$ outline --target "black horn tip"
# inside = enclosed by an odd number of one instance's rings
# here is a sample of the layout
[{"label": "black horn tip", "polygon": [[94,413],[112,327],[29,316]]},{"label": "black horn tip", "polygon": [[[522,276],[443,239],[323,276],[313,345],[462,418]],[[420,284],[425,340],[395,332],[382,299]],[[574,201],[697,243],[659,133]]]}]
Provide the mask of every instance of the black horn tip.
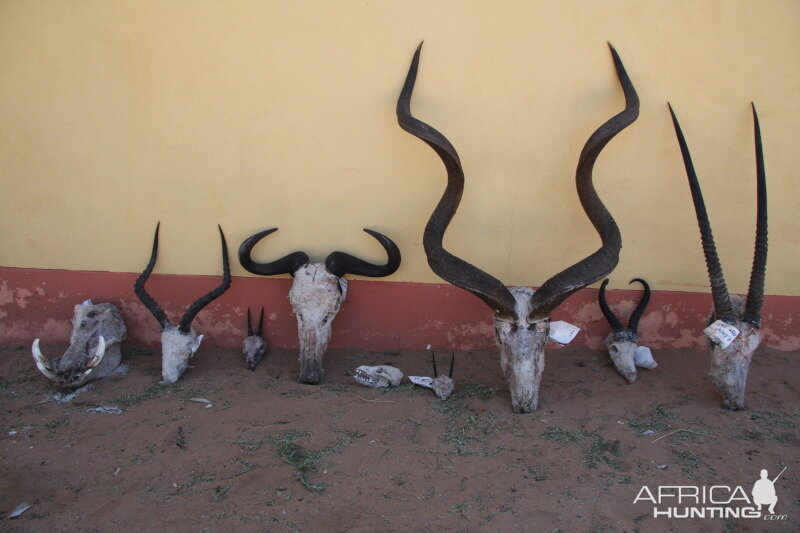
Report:
[{"label": "black horn tip", "polygon": [[424,39],[422,40],[421,40],[416,49],[417,52],[421,51],[422,48],[424,43]]}]

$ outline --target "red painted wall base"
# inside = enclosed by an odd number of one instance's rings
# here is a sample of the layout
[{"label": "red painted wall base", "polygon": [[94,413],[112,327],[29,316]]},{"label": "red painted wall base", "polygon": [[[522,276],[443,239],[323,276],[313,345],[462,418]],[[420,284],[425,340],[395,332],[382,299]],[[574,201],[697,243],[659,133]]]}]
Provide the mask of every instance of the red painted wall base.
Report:
[{"label": "red painted wall base", "polygon": [[[375,350],[422,350],[428,345],[438,349],[475,350],[494,348],[491,312],[481,301],[465,291],[447,284],[427,284],[357,280],[349,282],[348,297],[335,321],[330,347]],[[132,286],[139,274],[10,268],[0,267],[0,345],[28,344],[38,337],[45,343],[66,343],[71,332],[72,306],[87,299],[117,304],[125,318],[129,342],[151,346],[158,345],[161,331],[155,320],[133,293]],[[246,314],[248,306],[256,313],[265,306],[265,337],[271,347],[297,348],[297,327],[287,298],[291,279],[235,277],[230,290],[203,310],[196,318],[193,327],[207,336],[206,342],[223,347],[240,347],[246,328]],[[656,291],[639,325],[640,342],[652,348],[695,348],[706,345],[702,332],[711,304],[710,294]],[[800,297],[766,296],[763,314],[764,344],[783,350],[800,350]],[[583,328],[572,344],[598,349],[609,330],[597,303],[597,289],[584,289],[572,296],[556,310],[552,319],[567,321]],[[150,278],[148,289],[173,320],[178,320],[189,304],[219,283],[219,276],[156,275]],[[641,294],[635,290],[608,290],[607,300],[624,323]]]}]

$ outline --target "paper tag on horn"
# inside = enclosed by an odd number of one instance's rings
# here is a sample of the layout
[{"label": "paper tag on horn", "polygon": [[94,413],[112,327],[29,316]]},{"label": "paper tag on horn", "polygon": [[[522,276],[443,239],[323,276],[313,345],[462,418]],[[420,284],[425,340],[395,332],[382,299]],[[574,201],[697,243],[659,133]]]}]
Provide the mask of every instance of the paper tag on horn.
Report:
[{"label": "paper tag on horn", "polygon": [[740,330],[733,326],[721,320],[717,320],[702,331],[709,337],[709,339],[713,342],[720,345],[724,349],[740,334]]},{"label": "paper tag on horn", "polygon": [[580,330],[580,328],[576,326],[563,321],[555,321],[550,323],[549,336],[551,339],[560,344],[565,345],[573,340]]},{"label": "paper tag on horn", "polygon": [[408,376],[411,382],[417,385],[422,386],[428,388],[432,388],[433,378],[429,377],[412,376]]}]

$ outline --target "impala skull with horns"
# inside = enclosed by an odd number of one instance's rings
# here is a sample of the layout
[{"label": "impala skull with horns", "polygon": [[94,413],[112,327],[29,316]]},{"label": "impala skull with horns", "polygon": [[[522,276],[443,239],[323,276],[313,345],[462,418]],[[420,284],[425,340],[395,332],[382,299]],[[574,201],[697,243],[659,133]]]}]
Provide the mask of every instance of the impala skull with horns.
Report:
[{"label": "impala skull with horns", "polygon": [[163,330],[161,338],[162,352],[162,378],[167,383],[175,383],[187,369],[189,360],[199,348],[204,336],[196,333],[191,324],[197,314],[206,306],[221,295],[230,287],[231,278],[226,240],[220,226],[218,226],[222,245],[223,281],[218,287],[201,297],[188,308],[177,327],[171,322],[162,308],[145,290],[145,285],[155,266],[157,258],[160,223],[158,223],[155,232],[150,260],[145,269],[134,284],[134,292],[156,319]]},{"label": "impala skull with horns", "polygon": [[238,254],[241,265],[249,272],[264,276],[284,274],[291,274],[293,278],[289,299],[297,319],[300,350],[299,360],[301,368],[299,378],[300,383],[319,384],[324,376],[322,357],[326,350],[332,331],[332,322],[347,294],[347,282],[343,276],[348,273],[368,277],[383,277],[391,275],[399,268],[401,257],[400,251],[393,241],[384,235],[369,229],[363,230],[380,242],[389,257],[385,265],[375,265],[343,252],[335,251],[328,255],[325,262],[310,262],[307,254],[299,250],[272,262],[258,263],[252,259],[251,252],[259,241],[278,229],[271,228],[252,235],[241,244]]},{"label": "impala skull with horns", "polygon": [[740,333],[726,348],[718,343],[711,343],[710,377],[713,384],[723,394],[723,407],[730,410],[743,410],[747,375],[752,356],[762,340],[760,331],[768,244],[767,239],[767,199],[766,180],[759,122],[755,107],[751,105],[754,124],[757,196],[756,231],[754,256],[746,301],[740,296],[728,293],[701,190],[688,147],[674,111],[669,104],[670,111],[686,170],[698,222],[712,293],[713,307],[709,323],[719,320],[736,328]]},{"label": "impala skull with horns", "polygon": [[460,202],[464,185],[464,174],[456,150],[440,132],[410,114],[410,101],[417,73],[422,43],[415,53],[397,104],[398,122],[403,129],[425,141],[441,158],[447,171],[448,183],[443,196],[431,216],[424,231],[423,243],[430,267],[438,275],[450,283],[470,291],[484,301],[494,312],[495,338],[500,350],[500,361],[509,386],[513,411],[521,413],[534,411],[538,406],[539,385],[544,365],[544,349],[548,336],[551,312],[571,294],[609,274],[617,264],[621,247],[621,236],[616,223],[601,201],[592,184],[592,168],[601,150],[613,137],[637,118],[639,105],[638,97],[619,57],[612,46],[611,51],[616,71],[626,99],[626,108],[597,129],[584,146],[578,163],[576,179],[577,191],[584,210],[600,236],[603,244],[597,251],[549,279],[537,290],[527,287],[507,287],[497,279],[445,250],[442,243],[444,234]]}]

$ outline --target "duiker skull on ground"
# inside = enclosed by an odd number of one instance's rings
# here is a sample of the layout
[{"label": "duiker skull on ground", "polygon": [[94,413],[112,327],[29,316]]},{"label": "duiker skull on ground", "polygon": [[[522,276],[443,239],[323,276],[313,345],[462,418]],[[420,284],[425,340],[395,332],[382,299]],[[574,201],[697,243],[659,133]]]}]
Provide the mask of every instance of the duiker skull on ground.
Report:
[{"label": "duiker skull on ground", "polygon": [[247,311],[247,328],[248,333],[243,342],[243,353],[245,357],[245,362],[248,369],[253,370],[260,364],[267,350],[267,344],[263,336],[264,308],[262,307],[257,331],[254,334],[251,322],[250,308]]},{"label": "duiker skull on ground", "polygon": [[73,329],[70,338],[70,345],[62,356],[47,361],[40,350],[40,342],[38,338],[33,341],[32,351],[37,367],[44,375],[62,387],[78,387],[92,380],[104,378],[114,373],[120,365],[121,357],[121,349],[120,344],[126,337],[127,332],[121,314],[115,305],[108,303],[93,304],[90,299],[75,306],[72,322]]}]

